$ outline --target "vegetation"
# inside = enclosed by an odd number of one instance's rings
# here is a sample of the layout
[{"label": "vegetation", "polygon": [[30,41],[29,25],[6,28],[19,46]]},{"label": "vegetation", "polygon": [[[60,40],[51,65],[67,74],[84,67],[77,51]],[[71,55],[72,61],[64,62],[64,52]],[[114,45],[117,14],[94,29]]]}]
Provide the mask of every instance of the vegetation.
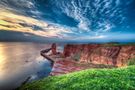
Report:
[{"label": "vegetation", "polygon": [[133,59],[128,60],[128,62],[129,60],[128,65],[135,65],[135,58],[131,58]]},{"label": "vegetation", "polygon": [[123,68],[105,69],[97,69],[85,70],[69,74],[58,76],[54,76],[45,78],[41,80],[37,81],[24,85],[19,88],[19,90],[135,90],[135,64],[134,66],[130,66]]},{"label": "vegetation", "polygon": [[105,46],[130,46],[128,45],[134,46],[135,44],[135,43],[106,43],[102,45]]},{"label": "vegetation", "polygon": [[78,61],[79,61],[81,56],[81,52],[79,52],[75,54],[72,58],[73,60]]}]

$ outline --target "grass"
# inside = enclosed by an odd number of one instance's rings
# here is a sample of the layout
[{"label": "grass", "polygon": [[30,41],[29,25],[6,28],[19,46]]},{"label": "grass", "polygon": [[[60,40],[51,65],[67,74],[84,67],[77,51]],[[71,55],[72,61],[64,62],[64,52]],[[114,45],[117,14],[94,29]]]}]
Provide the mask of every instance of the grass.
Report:
[{"label": "grass", "polygon": [[45,78],[41,80],[32,82],[33,83],[26,84],[20,87],[19,90],[135,90],[135,65],[133,66],[129,66],[124,68],[104,69],[99,69],[85,70],[69,74],[58,76],[54,76]]},{"label": "grass", "polygon": [[73,60],[78,61],[79,61],[81,56],[81,52],[79,52],[75,54],[72,58]]},{"label": "grass", "polygon": [[102,45],[106,47],[107,46],[112,46],[110,47],[115,46],[135,46],[135,43],[124,43],[126,44],[118,43],[107,43]]},{"label": "grass", "polygon": [[128,60],[128,62],[129,60],[128,65],[135,65],[135,58],[132,58]]}]

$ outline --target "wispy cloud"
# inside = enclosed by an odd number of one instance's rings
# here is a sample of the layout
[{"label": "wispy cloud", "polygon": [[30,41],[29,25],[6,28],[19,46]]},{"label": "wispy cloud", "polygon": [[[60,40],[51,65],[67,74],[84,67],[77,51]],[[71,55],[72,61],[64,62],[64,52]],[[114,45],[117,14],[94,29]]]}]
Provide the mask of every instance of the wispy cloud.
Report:
[{"label": "wispy cloud", "polygon": [[98,40],[106,38],[106,36],[104,35],[99,35],[97,36],[83,36],[78,38],[80,39],[76,38],[73,40]]},{"label": "wispy cloud", "polygon": [[0,0],[0,30],[10,30],[24,32],[28,32],[36,35],[48,37],[55,37],[60,38],[63,36],[60,34],[65,33],[67,33],[71,31],[69,30],[68,30],[58,26],[59,25],[54,25],[49,23],[49,24],[45,21],[41,19],[40,20],[40,16],[42,13],[36,8],[34,0]]},{"label": "wispy cloud", "polygon": [[[45,2],[45,6],[40,6],[41,1],[39,0],[0,0],[0,30],[9,30],[13,31],[26,32],[41,36],[48,37],[55,37],[63,39],[86,40],[105,39],[107,35],[103,34],[106,33],[113,32],[114,29],[117,29],[119,32],[119,27],[123,24],[123,27],[127,27],[123,22],[127,21],[127,17],[125,15],[126,8],[123,7],[124,6],[126,7],[126,3],[122,2],[119,0],[114,0],[116,1],[110,0],[100,0],[86,1],[78,0],[78,3],[74,0],[69,0],[71,1],[64,0],[60,2],[56,2],[56,0],[49,0],[49,4],[48,2],[47,4],[45,0],[42,1]],[[55,7],[48,5],[52,2],[54,3],[49,5],[54,5]],[[44,9],[49,9],[47,10],[42,10]],[[130,4],[132,0],[130,0]],[[55,9],[57,8],[58,10]],[[124,28],[123,31],[125,30]]]},{"label": "wispy cloud", "polygon": [[0,18],[0,30],[10,30],[23,32],[27,32],[38,35],[48,37],[56,37],[60,38],[59,37],[62,32],[67,32],[69,31],[62,29],[64,28],[55,27],[57,26],[50,25],[44,21],[30,17],[18,14],[15,13],[9,10],[7,10],[1,9]]}]

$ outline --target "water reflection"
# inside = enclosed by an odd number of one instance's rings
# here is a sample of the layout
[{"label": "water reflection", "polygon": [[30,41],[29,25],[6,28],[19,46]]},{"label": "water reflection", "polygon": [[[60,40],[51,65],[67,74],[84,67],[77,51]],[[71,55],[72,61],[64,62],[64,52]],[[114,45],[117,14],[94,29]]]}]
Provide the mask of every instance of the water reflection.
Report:
[{"label": "water reflection", "polygon": [[0,43],[0,90],[3,89],[16,88],[14,87],[18,86],[29,77],[31,76],[32,78],[30,79],[37,79],[42,78],[48,75],[51,70],[50,63],[50,62],[46,60],[42,57],[40,56],[39,51],[43,49],[43,48],[47,48],[51,46],[50,45],[44,44],[25,43],[24,43]]}]

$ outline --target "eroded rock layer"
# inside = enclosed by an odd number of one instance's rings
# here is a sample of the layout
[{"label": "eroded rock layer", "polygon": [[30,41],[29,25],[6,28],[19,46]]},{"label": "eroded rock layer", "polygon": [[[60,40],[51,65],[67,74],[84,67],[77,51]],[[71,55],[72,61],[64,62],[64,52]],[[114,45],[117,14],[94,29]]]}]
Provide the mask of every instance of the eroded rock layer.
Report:
[{"label": "eroded rock layer", "polygon": [[114,46],[108,45],[108,46],[97,44],[79,44],[81,45],[77,44],[77,45],[68,44],[66,45],[65,45],[63,53],[65,57],[71,57],[78,60],[79,62],[84,63],[88,63],[101,64],[110,65],[119,66],[123,66],[127,65],[128,61],[130,58],[134,58],[135,56],[135,46],[131,45],[122,45]]}]

